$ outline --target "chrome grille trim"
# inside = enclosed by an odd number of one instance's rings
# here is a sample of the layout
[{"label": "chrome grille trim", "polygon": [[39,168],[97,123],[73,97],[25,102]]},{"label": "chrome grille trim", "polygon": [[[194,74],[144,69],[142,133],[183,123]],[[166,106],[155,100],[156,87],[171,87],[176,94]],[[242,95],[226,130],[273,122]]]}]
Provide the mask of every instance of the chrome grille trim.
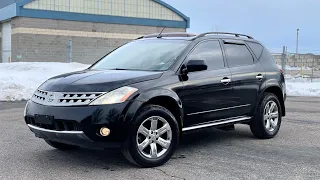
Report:
[{"label": "chrome grille trim", "polygon": [[49,106],[76,106],[87,105],[92,101],[106,92],[53,92],[41,90],[37,89],[35,92],[32,96],[31,100],[36,103]]}]

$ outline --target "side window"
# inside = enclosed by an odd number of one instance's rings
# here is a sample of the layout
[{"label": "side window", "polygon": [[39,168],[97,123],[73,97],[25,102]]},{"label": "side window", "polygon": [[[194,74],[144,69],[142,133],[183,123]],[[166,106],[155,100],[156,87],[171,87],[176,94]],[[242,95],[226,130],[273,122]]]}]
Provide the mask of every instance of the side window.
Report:
[{"label": "side window", "polygon": [[187,58],[187,61],[192,60],[205,60],[208,66],[208,70],[219,69],[224,68],[224,63],[223,56],[219,41],[207,41],[200,43],[191,53]]},{"label": "side window", "polygon": [[251,49],[254,53],[257,58],[259,59],[261,55],[263,50],[263,46],[257,43],[251,42],[246,42]]},{"label": "side window", "polygon": [[228,66],[231,67],[254,64],[253,63],[254,59],[253,58],[247,47],[243,44],[224,44],[225,51],[227,58]]}]

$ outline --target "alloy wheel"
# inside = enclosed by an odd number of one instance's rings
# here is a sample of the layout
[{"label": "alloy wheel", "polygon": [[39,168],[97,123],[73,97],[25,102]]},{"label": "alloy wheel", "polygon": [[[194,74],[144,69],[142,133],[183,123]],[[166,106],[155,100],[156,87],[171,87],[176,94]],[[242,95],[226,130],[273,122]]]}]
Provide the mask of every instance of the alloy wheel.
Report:
[{"label": "alloy wheel", "polygon": [[158,158],[164,155],[167,151],[170,146],[172,138],[172,131],[169,123],[163,118],[159,116],[152,116],[143,121],[138,129],[138,131],[136,137],[136,142],[140,153],[145,157],[153,159]]},{"label": "alloy wheel", "polygon": [[264,111],[264,118],[265,126],[268,131],[272,132],[277,128],[279,121],[279,116],[278,105],[273,101],[268,101],[265,106]]}]

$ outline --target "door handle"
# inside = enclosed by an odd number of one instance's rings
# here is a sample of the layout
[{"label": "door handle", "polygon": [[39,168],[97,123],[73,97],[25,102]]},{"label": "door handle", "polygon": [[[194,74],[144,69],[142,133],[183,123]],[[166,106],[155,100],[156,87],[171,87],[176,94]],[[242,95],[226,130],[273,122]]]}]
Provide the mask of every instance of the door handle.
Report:
[{"label": "door handle", "polygon": [[229,84],[231,81],[231,79],[227,78],[225,78],[221,80],[221,84],[222,83],[225,85]]},{"label": "door handle", "polygon": [[261,80],[265,77],[261,74],[258,74],[256,77],[256,79]]}]

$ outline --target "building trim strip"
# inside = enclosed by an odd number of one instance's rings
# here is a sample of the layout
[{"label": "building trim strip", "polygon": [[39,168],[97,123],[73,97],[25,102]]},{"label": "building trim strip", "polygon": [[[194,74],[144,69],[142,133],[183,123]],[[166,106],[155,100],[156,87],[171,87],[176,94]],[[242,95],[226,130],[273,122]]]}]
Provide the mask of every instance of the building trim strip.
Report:
[{"label": "building trim strip", "polygon": [[[160,0],[152,0],[173,11],[184,19],[184,21],[163,20],[153,19],[141,18],[127,17],[113,16],[101,15],[87,14],[67,12],[49,11],[44,10],[24,9],[23,6],[33,1],[34,0],[23,0],[14,4],[15,7],[13,13],[10,17],[4,17],[2,20],[0,17],[0,21],[2,21],[13,17],[20,16],[36,18],[50,19],[69,20],[74,21],[97,22],[105,23],[122,24],[137,25],[150,26],[154,26],[178,28],[185,28],[185,29],[190,27],[190,18],[185,15],[181,12],[168,4]],[[0,16],[6,16],[6,13],[2,13],[0,12]]]},{"label": "building trim strip", "polygon": [[15,28],[12,30],[12,34],[31,34],[44,35],[61,36],[80,37],[100,38],[120,39],[135,39],[142,36],[143,35],[137,34],[133,34],[113,33],[96,32],[80,31],[64,30],[48,29],[34,28],[30,28],[18,27],[20,28]]},{"label": "building trim strip", "polygon": [[16,3],[15,3],[13,4],[12,4],[8,6],[1,9],[0,10],[0,22],[3,21],[10,19],[16,16],[17,14]]}]

